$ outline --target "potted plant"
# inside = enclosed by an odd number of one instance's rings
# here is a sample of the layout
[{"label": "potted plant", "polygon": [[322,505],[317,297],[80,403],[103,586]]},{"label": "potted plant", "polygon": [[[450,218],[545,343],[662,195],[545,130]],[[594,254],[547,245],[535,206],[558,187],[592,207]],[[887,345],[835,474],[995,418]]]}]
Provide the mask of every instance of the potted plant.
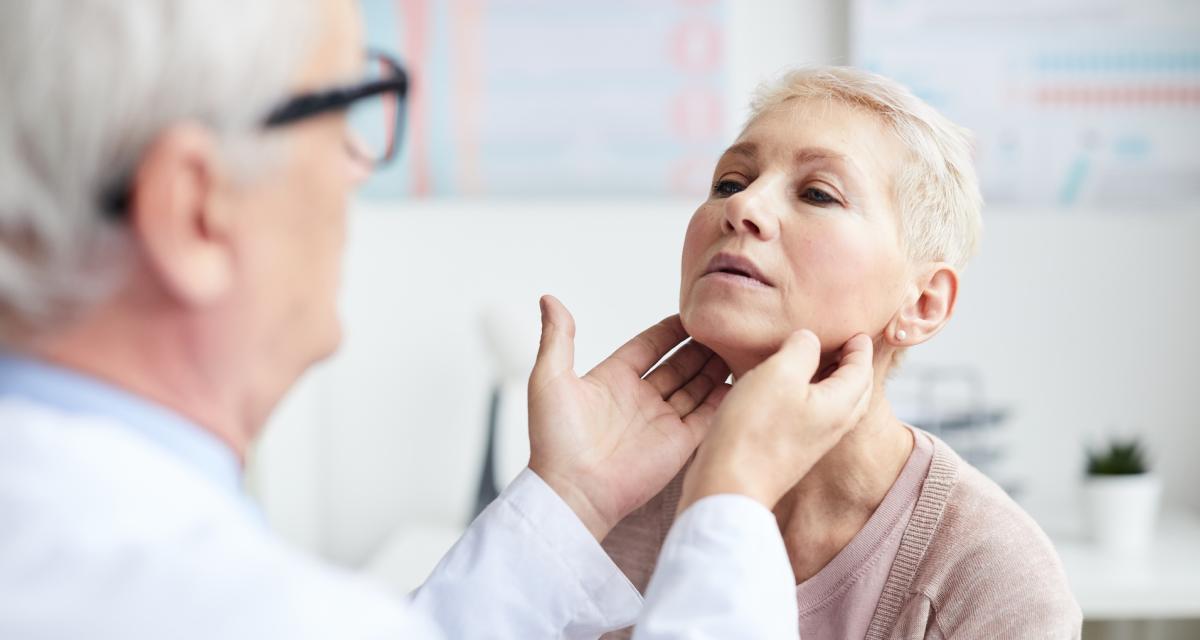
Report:
[{"label": "potted plant", "polygon": [[1142,445],[1135,439],[1123,440],[1113,439],[1105,449],[1087,451],[1087,475],[1084,485],[1086,511],[1093,539],[1102,547],[1113,551],[1128,552],[1144,551],[1150,547],[1157,518],[1162,487],[1160,478],[1149,471]]}]

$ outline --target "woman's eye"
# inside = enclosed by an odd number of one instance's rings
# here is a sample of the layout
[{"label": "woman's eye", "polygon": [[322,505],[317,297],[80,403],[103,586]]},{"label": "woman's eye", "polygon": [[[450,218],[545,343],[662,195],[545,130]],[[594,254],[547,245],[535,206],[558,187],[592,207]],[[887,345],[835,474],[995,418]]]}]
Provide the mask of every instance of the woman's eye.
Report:
[{"label": "woman's eye", "polygon": [[728,197],[742,191],[745,187],[741,183],[731,180],[721,180],[714,185],[712,190],[713,194],[724,197]]},{"label": "woman's eye", "polygon": [[814,187],[810,187],[803,190],[801,196],[804,199],[815,204],[825,205],[826,204],[838,204],[838,200],[825,191]]}]

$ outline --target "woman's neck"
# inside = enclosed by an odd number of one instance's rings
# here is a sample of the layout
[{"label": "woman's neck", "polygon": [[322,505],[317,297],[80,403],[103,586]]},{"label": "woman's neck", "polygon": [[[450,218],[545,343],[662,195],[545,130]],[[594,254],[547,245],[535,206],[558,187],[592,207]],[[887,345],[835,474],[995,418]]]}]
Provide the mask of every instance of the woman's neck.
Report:
[{"label": "woman's neck", "polygon": [[[914,447],[912,433],[894,414],[884,392],[889,366],[877,364],[891,362],[893,353],[877,344],[874,356],[876,364],[873,396],[866,414],[779,502],[774,510],[798,584],[815,575],[845,547],[864,526],[899,476]],[[736,379],[758,365],[767,355],[721,349],[717,352],[731,367]],[[833,366],[835,354],[824,354],[819,365],[817,379],[823,378]]]},{"label": "woman's neck", "polygon": [[774,511],[791,560],[797,583],[803,582],[817,573],[843,549],[865,525],[898,477],[910,455],[914,444],[911,431],[895,417],[887,400],[880,392],[863,419],[798,483],[780,500]]}]

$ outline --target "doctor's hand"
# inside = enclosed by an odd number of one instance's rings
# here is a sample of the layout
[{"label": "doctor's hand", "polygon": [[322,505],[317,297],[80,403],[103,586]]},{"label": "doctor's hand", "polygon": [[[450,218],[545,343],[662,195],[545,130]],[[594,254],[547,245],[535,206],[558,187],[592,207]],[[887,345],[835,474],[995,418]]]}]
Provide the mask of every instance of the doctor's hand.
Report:
[{"label": "doctor's hand", "polygon": [[730,372],[723,361],[700,343],[690,342],[647,375],[652,366],[688,337],[677,315],[669,317],[635,337],[581,378],[574,372],[574,320],[559,300],[549,296],[542,297],[542,333],[538,355],[529,381],[528,398],[531,451],[530,467],[573,509],[597,540],[602,540],[621,519],[662,490],[686,462],[704,437],[728,386],[725,381]]},{"label": "doctor's hand", "polygon": [[813,382],[822,355],[819,340],[811,331],[801,330],[788,338],[779,351],[739,378],[720,406],[712,428],[687,473],[678,509],[680,513],[694,502],[709,495],[733,493],[749,496],[772,510],[780,498],[815,466],[865,414],[871,399],[874,377],[872,340],[865,335],[857,335],[843,346],[835,372],[822,380]]}]

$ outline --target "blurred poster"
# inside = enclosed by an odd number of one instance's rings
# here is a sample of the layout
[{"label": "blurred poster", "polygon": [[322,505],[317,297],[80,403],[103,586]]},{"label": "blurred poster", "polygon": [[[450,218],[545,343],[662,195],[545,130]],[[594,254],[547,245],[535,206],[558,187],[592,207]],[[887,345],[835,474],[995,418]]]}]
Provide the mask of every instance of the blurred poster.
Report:
[{"label": "blurred poster", "polygon": [[851,49],[855,64],[899,80],[956,121],[976,131],[978,162],[985,197],[989,203],[1101,207],[1150,206],[1200,202],[1200,2],[1189,0],[1008,0],[1004,2],[948,0],[855,0],[851,16]]},{"label": "blurred poster", "polygon": [[364,191],[369,197],[418,196],[580,196],[619,197],[706,193],[712,165],[722,145],[726,47],[723,0],[367,0],[363,2],[370,43],[397,54],[413,76],[401,162],[376,176]]}]

